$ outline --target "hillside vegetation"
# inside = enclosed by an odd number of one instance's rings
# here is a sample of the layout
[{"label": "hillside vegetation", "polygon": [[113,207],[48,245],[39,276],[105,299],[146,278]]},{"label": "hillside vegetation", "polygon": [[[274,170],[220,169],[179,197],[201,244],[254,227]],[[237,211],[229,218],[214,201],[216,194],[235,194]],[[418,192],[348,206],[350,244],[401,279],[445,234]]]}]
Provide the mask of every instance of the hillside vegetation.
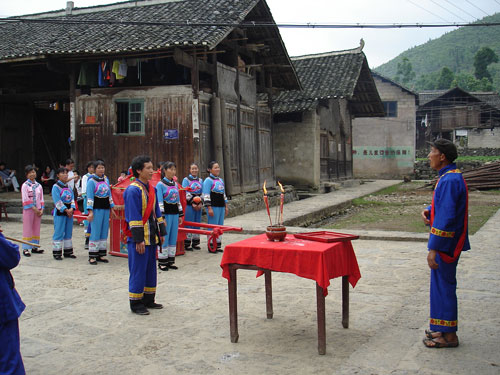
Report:
[{"label": "hillside vegetation", "polygon": [[[443,67],[447,67],[455,74],[474,74],[474,56],[481,47],[489,47],[500,57],[500,26],[490,26],[488,27],[462,27],[447,33],[438,38],[407,50],[388,62],[374,69],[382,75],[392,78],[396,77],[398,63],[402,62],[405,57],[409,60],[415,73],[415,77],[407,85],[417,90],[424,90],[422,76],[437,76],[441,71]],[[500,63],[494,63],[487,67],[493,80],[493,89],[498,92],[500,88]],[[495,22],[500,22],[500,13],[497,13],[474,23]]]}]

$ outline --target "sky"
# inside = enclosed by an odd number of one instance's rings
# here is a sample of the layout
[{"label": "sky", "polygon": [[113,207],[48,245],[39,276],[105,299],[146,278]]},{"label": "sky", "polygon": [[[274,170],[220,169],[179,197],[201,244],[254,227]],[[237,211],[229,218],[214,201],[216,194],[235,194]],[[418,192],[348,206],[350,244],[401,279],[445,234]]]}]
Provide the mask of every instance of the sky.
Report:
[{"label": "sky", "polygon": [[[434,24],[471,22],[500,11],[500,0],[343,0],[266,0],[277,23],[325,24],[340,23],[352,24],[363,23],[427,23]],[[371,68],[376,67],[392,59],[407,49],[436,38],[456,28],[428,28],[376,30],[371,29],[299,29],[281,28],[280,32],[290,56],[294,56],[356,48],[363,37],[365,44],[364,50]],[[13,16],[62,9],[66,7],[66,0],[0,0],[0,16]],[[117,2],[120,0],[74,0],[75,8]]]}]

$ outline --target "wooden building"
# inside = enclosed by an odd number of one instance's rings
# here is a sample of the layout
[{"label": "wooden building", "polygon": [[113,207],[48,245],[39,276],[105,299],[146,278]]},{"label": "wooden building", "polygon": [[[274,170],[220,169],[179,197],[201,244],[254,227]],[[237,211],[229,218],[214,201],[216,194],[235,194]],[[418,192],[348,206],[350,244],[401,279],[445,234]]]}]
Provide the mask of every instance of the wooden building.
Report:
[{"label": "wooden building", "polygon": [[318,189],[326,182],[352,177],[352,154],[353,150],[352,135],[352,119],[358,117],[384,116],[384,109],[361,45],[355,49],[295,57],[292,60],[304,90],[288,90],[277,95],[273,100],[273,125],[276,177],[282,181],[309,188]]},{"label": "wooden building", "polygon": [[472,148],[491,147],[500,148],[500,96],[494,92],[467,92],[457,87],[446,91],[439,90],[419,92],[419,106],[417,110],[417,149],[424,149],[428,147],[427,141],[435,140],[437,138],[445,138],[453,141],[459,146]]},{"label": "wooden building", "polygon": [[57,166],[60,161],[72,155],[81,169],[88,160],[105,159],[108,175],[113,182],[136,154],[149,154],[155,163],[171,160],[176,162],[179,177],[186,176],[190,162],[197,162],[203,172],[210,160],[219,160],[230,195],[258,189],[264,180],[274,178],[272,147],[271,110],[267,100],[257,101],[257,95],[267,95],[276,89],[300,89],[299,81],[265,0],[139,0],[77,9],[69,1],[65,10],[15,17],[0,25],[0,158],[13,168],[21,169],[23,165],[35,161],[39,164]]},{"label": "wooden building", "polygon": [[354,176],[358,178],[389,178],[393,179],[402,178],[413,174],[415,158],[416,116],[416,110],[418,103],[418,95],[409,89],[378,73],[372,72],[375,84],[384,106],[385,116],[376,118],[358,118],[353,120],[353,168]]}]

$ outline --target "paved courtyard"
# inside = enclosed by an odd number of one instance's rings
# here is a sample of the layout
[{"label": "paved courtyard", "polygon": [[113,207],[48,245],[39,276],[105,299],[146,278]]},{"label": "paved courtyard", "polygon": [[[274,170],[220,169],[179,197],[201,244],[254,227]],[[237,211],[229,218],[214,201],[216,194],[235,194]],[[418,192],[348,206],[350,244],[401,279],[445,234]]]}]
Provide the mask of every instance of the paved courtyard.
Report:
[{"label": "paved courtyard", "polygon": [[[204,250],[189,252],[177,259],[179,270],[158,273],[157,301],[166,305],[163,310],[153,310],[148,317],[131,314],[128,304],[128,271],[126,258],[110,257],[110,263],[89,266],[83,246],[83,230],[75,225],[74,240],[77,259],[53,260],[50,250],[52,225],[42,224],[42,242],[47,253],[22,259],[20,264],[13,272],[18,290],[27,306],[20,320],[22,354],[28,374],[284,374],[500,374],[500,299],[499,210],[471,240],[472,250],[463,255],[459,265],[458,278],[460,348],[429,350],[420,343],[428,320],[428,286],[429,272],[426,261],[426,244],[422,242],[374,240],[353,241],[362,276],[355,289],[351,290],[350,329],[342,329],[340,280],[333,280],[326,301],[327,354],[318,356],[314,281],[287,274],[273,274],[274,319],[266,320],[264,278],[255,279],[255,271],[238,271],[239,344],[231,344],[229,336],[227,281],[221,277],[221,254],[213,255]],[[0,222],[6,235],[21,238],[22,224],[14,222]],[[251,234],[228,234],[223,236],[225,244],[246,238]]]}]

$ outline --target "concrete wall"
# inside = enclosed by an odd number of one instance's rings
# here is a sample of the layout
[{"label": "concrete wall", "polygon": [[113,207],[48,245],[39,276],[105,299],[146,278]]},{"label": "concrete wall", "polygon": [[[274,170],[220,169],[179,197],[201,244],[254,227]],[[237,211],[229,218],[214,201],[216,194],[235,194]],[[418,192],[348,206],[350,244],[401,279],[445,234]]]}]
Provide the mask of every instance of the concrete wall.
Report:
[{"label": "concrete wall", "polygon": [[383,81],[379,77],[374,77],[377,88],[382,101],[398,101],[397,117],[371,118],[358,118],[353,121],[353,163],[354,177],[373,178],[400,178],[405,175],[412,174],[415,157],[416,113],[415,96],[403,91],[399,86]]},{"label": "concrete wall", "polygon": [[287,122],[273,123],[273,141],[275,164],[275,172],[277,180],[299,187],[318,188],[320,181],[320,133],[319,129],[320,119],[315,110],[303,112],[303,122]]},{"label": "concrete wall", "polygon": [[473,130],[469,129],[467,134],[468,138],[467,147],[470,148],[500,148],[500,128],[495,128],[491,129],[481,129]]}]

